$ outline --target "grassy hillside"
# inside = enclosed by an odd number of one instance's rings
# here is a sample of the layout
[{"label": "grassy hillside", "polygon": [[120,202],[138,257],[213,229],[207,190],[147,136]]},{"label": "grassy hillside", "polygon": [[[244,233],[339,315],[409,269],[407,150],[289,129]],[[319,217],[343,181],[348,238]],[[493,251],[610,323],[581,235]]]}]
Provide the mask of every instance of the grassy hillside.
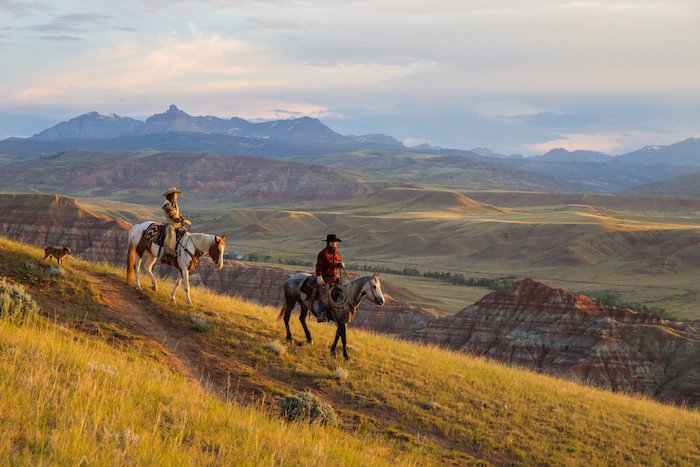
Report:
[{"label": "grassy hillside", "polygon": [[[335,328],[311,323],[315,346],[274,343],[284,335],[280,323],[273,323],[277,311],[198,289],[194,290],[195,311],[182,305],[183,293],[178,294],[178,305],[167,302],[169,283],[141,296],[124,285],[122,272],[69,259],[65,275],[53,276],[38,264],[42,252],[0,238],[0,275],[25,285],[42,307],[42,317],[22,324],[13,319],[0,320],[0,387],[2,392],[0,426],[4,434],[0,456],[14,464],[124,464],[159,465],[187,464],[258,465],[529,465],[696,465],[700,462],[699,414],[695,409],[666,406],[643,397],[630,397],[490,363],[486,360],[431,347],[418,346],[363,332],[349,332],[351,361],[329,358],[328,349]],[[307,388],[335,407],[342,421],[339,429],[280,421],[273,402]],[[255,394],[253,405],[241,405],[242,394]],[[300,338],[302,329],[295,321],[291,332]],[[166,338],[154,340],[156,329],[164,330]],[[148,318],[148,326],[139,325],[139,316]],[[210,328],[193,328],[204,319]]]}]

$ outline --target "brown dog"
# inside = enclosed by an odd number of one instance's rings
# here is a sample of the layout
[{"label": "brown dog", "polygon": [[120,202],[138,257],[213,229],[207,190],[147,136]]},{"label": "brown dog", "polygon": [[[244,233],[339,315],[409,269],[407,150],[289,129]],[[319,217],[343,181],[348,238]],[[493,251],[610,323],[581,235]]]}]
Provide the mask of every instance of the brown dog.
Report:
[{"label": "brown dog", "polygon": [[64,257],[72,253],[69,247],[64,245],[62,248],[58,248],[51,246],[44,248],[45,255],[42,261],[44,261],[48,256],[50,264],[52,258],[57,259],[58,264],[61,265]]}]

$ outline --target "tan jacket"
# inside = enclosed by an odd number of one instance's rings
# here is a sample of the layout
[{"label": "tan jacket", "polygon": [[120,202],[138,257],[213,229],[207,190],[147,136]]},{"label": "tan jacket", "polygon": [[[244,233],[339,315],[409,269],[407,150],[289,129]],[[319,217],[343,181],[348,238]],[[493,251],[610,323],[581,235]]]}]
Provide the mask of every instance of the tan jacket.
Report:
[{"label": "tan jacket", "polygon": [[179,209],[177,203],[168,201],[166,200],[162,207],[165,213],[166,221],[167,224],[178,224],[184,220],[183,216],[180,214]]}]

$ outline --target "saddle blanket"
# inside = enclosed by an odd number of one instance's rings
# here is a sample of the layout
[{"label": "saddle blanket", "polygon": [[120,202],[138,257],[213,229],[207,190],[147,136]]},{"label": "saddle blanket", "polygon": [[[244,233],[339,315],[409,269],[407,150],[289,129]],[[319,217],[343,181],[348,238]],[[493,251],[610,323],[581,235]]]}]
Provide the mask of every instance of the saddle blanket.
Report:
[{"label": "saddle blanket", "polygon": [[[164,245],[165,236],[165,232],[166,226],[161,223],[152,223],[143,233],[141,237],[157,245],[162,246]],[[178,244],[183,235],[186,231],[185,227],[181,226],[176,229],[176,238]]]}]

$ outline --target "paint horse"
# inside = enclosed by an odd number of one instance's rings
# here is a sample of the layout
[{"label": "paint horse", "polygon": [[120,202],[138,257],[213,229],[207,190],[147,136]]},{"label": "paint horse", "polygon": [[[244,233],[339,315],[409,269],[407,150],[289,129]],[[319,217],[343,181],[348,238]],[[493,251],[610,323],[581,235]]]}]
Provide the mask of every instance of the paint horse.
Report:
[{"label": "paint horse", "polygon": [[[336,348],[339,338],[342,339],[344,358],[349,359],[346,348],[347,344],[346,335],[347,325],[354,317],[356,311],[365,296],[381,307],[385,302],[378,274],[373,275],[363,276],[346,283],[342,285],[347,292],[347,304],[339,309],[329,306],[325,308],[327,314],[337,325],[337,330],[331,350],[331,355],[336,357]],[[286,340],[292,341],[289,323],[291,313],[297,303],[301,306],[300,320],[308,343],[313,343],[306,321],[311,304],[306,302],[301,296],[301,289],[304,282],[312,275],[305,273],[298,273],[288,277],[284,285],[282,306],[277,320],[284,318],[287,333]]]},{"label": "paint horse", "polygon": [[[171,293],[170,300],[174,302],[176,290],[183,283],[188,305],[193,306],[190,295],[189,273],[195,266],[199,258],[208,252],[216,269],[222,269],[225,246],[225,235],[221,237],[209,234],[185,232],[177,244],[176,250],[177,256],[174,262],[168,263],[179,270],[179,277]],[[156,223],[148,221],[135,226],[130,229],[127,252],[127,283],[134,281],[137,290],[142,291],[138,274],[143,257],[147,256],[144,264],[144,268],[152,283],[152,290],[157,291],[157,283],[151,268],[164,250],[150,238],[144,235],[151,225]],[[138,261],[134,260],[138,255]]]}]

